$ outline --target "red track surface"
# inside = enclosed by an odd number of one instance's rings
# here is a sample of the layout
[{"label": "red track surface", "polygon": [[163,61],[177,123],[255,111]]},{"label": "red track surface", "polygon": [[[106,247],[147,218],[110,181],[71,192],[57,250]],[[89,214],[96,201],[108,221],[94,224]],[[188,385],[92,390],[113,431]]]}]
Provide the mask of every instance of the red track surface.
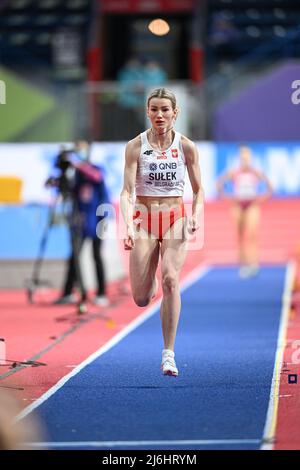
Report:
[{"label": "red track surface", "polygon": [[[296,353],[295,359],[300,362],[300,312],[291,312],[289,321],[286,346],[284,354],[284,363],[281,371],[280,382],[278,417],[276,435],[276,442],[274,448],[277,450],[300,450],[300,425],[299,420],[300,398],[300,363],[296,364],[292,362],[292,356]],[[288,378],[289,374],[298,374],[298,380],[297,384],[288,383]],[[298,340],[297,351],[293,346],[294,340]]]},{"label": "red track surface", "polygon": [[[139,315],[144,310],[135,306],[130,296],[121,295],[118,290],[118,283],[112,283],[109,287],[109,295],[112,301],[112,306],[101,310],[91,307],[91,312],[79,317],[72,306],[53,306],[49,303],[58,293],[46,293],[44,299],[44,305],[28,305],[25,291],[2,291],[0,295],[1,307],[1,319],[0,336],[6,339],[7,359],[15,361],[35,360],[47,364],[35,367],[29,366],[22,370],[12,369],[10,364],[0,366],[0,387],[12,387],[12,393],[21,398],[24,408],[39,397],[90,355],[98,349]],[[263,214],[260,233],[260,257],[262,263],[280,263],[289,261],[295,254],[300,238],[300,200],[279,200],[266,203],[263,207]],[[228,212],[229,208],[227,202],[207,203],[205,213],[205,245],[202,251],[192,251],[188,253],[182,277],[204,261],[210,264],[236,263],[235,234]],[[297,418],[300,402],[300,384],[296,385],[287,384],[287,372],[283,370],[280,391],[280,395],[293,395],[279,399],[277,438],[276,448],[300,448],[300,422]],[[290,362],[291,352],[291,340],[300,338],[300,314],[290,319],[285,354],[285,362]],[[293,365],[293,373],[300,373],[300,368]],[[127,253],[124,261],[128,261]],[[9,372],[10,376],[3,378]]]},{"label": "red track surface", "polygon": [[[292,303],[289,314],[284,355],[283,360],[283,366],[281,370],[280,381],[278,419],[278,423],[276,435],[276,440],[274,448],[277,450],[300,450],[300,427],[299,422],[300,396],[300,297],[300,245],[296,263],[296,276],[294,282],[292,298]],[[291,382],[295,375],[297,376],[297,382]]]}]

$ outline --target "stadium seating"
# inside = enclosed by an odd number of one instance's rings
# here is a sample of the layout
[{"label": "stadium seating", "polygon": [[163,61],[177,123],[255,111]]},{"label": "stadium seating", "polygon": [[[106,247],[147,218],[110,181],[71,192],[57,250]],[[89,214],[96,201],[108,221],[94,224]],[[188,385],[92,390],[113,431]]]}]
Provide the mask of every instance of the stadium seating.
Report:
[{"label": "stadium seating", "polygon": [[[83,41],[87,39],[87,30],[90,18],[90,8],[91,2],[87,0],[12,0],[7,2],[2,1],[0,5],[0,39],[1,63],[12,68],[17,59],[19,65],[25,64],[44,65],[50,65],[52,60],[52,37],[54,33],[62,29],[74,29],[79,32]],[[26,51],[24,54],[24,46],[26,46]]]},{"label": "stadium seating", "polygon": [[276,40],[276,46],[270,51],[274,59],[281,56],[283,51],[291,57],[299,57],[300,53],[300,2],[293,0],[211,0],[208,4],[207,41],[207,54],[215,63],[219,61],[234,61],[239,59],[244,55],[252,52],[257,47]]}]

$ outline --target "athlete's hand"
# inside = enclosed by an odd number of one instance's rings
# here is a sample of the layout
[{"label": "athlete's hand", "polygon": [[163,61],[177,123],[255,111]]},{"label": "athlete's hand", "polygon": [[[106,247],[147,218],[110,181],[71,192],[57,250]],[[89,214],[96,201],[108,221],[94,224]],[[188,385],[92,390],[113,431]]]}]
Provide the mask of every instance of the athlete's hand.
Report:
[{"label": "athlete's hand", "polygon": [[135,244],[134,236],[134,232],[133,227],[128,227],[127,230],[127,236],[124,240],[124,249],[127,250],[132,250]]},{"label": "athlete's hand", "polygon": [[270,198],[270,195],[268,194],[261,194],[263,195],[259,195],[255,198],[255,202],[260,203],[262,203],[266,201]]},{"label": "athlete's hand", "polygon": [[200,227],[198,220],[196,216],[192,216],[189,218],[188,225],[188,233],[190,234],[194,234]]}]

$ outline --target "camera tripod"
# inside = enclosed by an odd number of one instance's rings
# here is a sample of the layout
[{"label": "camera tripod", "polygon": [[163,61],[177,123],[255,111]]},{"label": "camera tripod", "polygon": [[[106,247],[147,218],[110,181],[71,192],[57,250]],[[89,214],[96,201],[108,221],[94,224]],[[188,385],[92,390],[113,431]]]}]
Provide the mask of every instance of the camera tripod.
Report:
[{"label": "camera tripod", "polygon": [[56,209],[59,197],[59,195],[57,195],[54,201],[54,204],[50,206],[48,214],[48,220],[44,231],[41,240],[39,248],[38,255],[34,263],[33,268],[32,275],[30,280],[25,281],[25,286],[27,290],[28,303],[34,303],[34,296],[35,290],[39,287],[50,287],[51,285],[48,281],[42,280],[40,278],[41,269],[44,258],[46,248],[50,230],[53,225],[54,225]]},{"label": "camera tripod", "polygon": [[82,221],[81,216],[76,199],[71,191],[62,191],[57,195],[53,205],[49,208],[48,221],[41,239],[38,255],[34,263],[33,268],[32,276],[30,280],[26,281],[25,285],[27,289],[28,302],[32,304],[34,303],[34,293],[38,287],[51,287],[51,282],[40,279],[41,268],[43,262],[48,239],[50,231],[55,222],[55,218],[58,201],[62,195],[62,200],[65,207],[69,202],[71,205],[71,209],[67,215],[66,218],[68,224],[71,241],[72,257],[73,255],[76,279],[80,293],[80,298],[77,304],[77,314],[82,314],[87,312],[87,308],[86,304],[87,296],[86,290],[84,286],[79,257],[81,242]]}]

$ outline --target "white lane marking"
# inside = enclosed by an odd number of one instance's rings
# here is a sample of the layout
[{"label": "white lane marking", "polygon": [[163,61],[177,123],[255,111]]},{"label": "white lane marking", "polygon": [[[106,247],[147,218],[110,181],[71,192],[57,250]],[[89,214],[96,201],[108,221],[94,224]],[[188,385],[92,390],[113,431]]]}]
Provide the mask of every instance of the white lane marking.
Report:
[{"label": "white lane marking", "polygon": [[213,439],[211,440],[183,440],[143,441],[82,441],[52,442],[44,442],[30,443],[29,446],[34,447],[71,447],[75,448],[82,447],[101,447],[110,448],[123,446],[124,447],[156,446],[164,446],[168,445],[177,446],[209,445],[221,445],[260,444],[262,440],[258,439]]},{"label": "white lane marking", "polygon": [[261,450],[272,450],[273,448],[276,429],[279,397],[280,379],[280,374],[283,362],[284,351],[286,344],[286,337],[288,322],[293,282],[296,270],[296,266],[294,262],[290,262],[287,267],[286,271],[284,291],[282,298],[282,306],[278,337],[276,355],[273,372],[267,416],[265,425]]}]

